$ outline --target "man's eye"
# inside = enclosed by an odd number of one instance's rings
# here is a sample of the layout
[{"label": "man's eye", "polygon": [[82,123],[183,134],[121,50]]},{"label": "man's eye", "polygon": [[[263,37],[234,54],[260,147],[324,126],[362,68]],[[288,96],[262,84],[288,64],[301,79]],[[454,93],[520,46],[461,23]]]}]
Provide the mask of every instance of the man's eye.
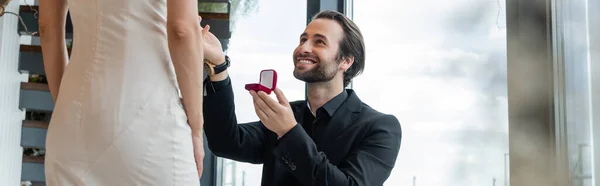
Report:
[{"label": "man's eye", "polygon": [[305,42],[306,40],[306,38],[302,38],[301,37],[300,42]]},{"label": "man's eye", "polygon": [[315,43],[320,44],[324,44],[326,43],[322,40],[317,40],[317,42]]}]

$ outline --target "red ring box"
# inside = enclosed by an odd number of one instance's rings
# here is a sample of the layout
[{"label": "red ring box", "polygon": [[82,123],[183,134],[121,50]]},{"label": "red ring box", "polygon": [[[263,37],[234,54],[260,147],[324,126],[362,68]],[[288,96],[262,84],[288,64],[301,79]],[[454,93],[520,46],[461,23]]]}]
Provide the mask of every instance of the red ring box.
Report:
[{"label": "red ring box", "polygon": [[277,74],[275,70],[271,69],[266,69],[268,70],[262,70],[260,74],[260,76],[259,83],[245,84],[245,89],[249,91],[251,90],[258,91],[262,91],[268,94],[269,94],[276,89],[277,79]]}]

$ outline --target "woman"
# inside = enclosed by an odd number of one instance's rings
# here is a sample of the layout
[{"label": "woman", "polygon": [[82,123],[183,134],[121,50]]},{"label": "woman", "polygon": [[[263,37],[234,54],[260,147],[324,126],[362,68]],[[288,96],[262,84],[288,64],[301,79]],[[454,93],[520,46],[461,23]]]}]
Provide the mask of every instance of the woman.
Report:
[{"label": "woman", "polygon": [[[202,32],[208,32],[208,28],[202,29],[198,22],[197,0],[44,0],[39,3],[39,26],[44,64],[50,90],[55,106],[47,136],[47,152],[45,163],[47,185],[199,185],[199,178],[202,172],[202,161],[204,156],[202,106],[203,44]],[[72,54],[68,57],[65,41],[65,23],[68,10],[73,22],[74,34]],[[181,92],[183,103],[179,100]]]}]

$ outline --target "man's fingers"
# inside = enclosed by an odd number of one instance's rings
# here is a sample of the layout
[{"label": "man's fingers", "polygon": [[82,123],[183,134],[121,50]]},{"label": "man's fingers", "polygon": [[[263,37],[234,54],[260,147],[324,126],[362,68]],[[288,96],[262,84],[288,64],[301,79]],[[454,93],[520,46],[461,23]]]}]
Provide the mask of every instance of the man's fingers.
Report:
[{"label": "man's fingers", "polygon": [[254,101],[254,103],[255,111],[260,120],[264,120],[268,119],[268,115],[266,114],[265,113],[260,107],[259,104],[258,106],[256,101]]},{"label": "man's fingers", "polygon": [[210,26],[208,25],[203,26],[205,27],[201,27],[201,38],[205,40],[206,42],[207,38],[208,40],[210,36],[209,35],[210,31],[209,33]]},{"label": "man's fingers", "polygon": [[208,25],[204,25],[206,26],[202,29],[202,33],[205,35],[209,32],[210,26],[211,25],[206,24]]},{"label": "man's fingers", "polygon": [[289,102],[283,93],[279,88],[277,88],[274,90],[274,94],[275,93],[279,103],[285,106],[290,106],[289,103]]},{"label": "man's fingers", "polygon": [[[273,111],[271,109],[260,97],[256,91],[250,91],[251,96],[252,95],[255,107],[257,114],[262,114],[263,118],[264,116],[266,120],[269,116],[273,115]],[[260,115],[258,116],[261,117]]]},{"label": "man's fingers", "polygon": [[264,92],[262,91],[258,91],[257,93],[260,98],[261,99],[265,102],[267,106],[271,108],[273,111],[277,112],[279,108],[281,105],[277,103],[277,102]]}]

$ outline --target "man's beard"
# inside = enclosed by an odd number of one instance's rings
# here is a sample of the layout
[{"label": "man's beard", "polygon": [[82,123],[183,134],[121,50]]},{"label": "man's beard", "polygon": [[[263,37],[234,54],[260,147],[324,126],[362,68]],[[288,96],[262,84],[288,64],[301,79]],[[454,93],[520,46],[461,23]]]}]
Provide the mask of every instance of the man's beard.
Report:
[{"label": "man's beard", "polygon": [[339,64],[339,62],[331,64],[332,63],[320,63],[316,64],[316,67],[309,70],[305,72],[301,72],[297,69],[294,70],[294,77],[298,79],[307,83],[327,82],[333,79],[338,72],[339,70],[337,67]]}]

